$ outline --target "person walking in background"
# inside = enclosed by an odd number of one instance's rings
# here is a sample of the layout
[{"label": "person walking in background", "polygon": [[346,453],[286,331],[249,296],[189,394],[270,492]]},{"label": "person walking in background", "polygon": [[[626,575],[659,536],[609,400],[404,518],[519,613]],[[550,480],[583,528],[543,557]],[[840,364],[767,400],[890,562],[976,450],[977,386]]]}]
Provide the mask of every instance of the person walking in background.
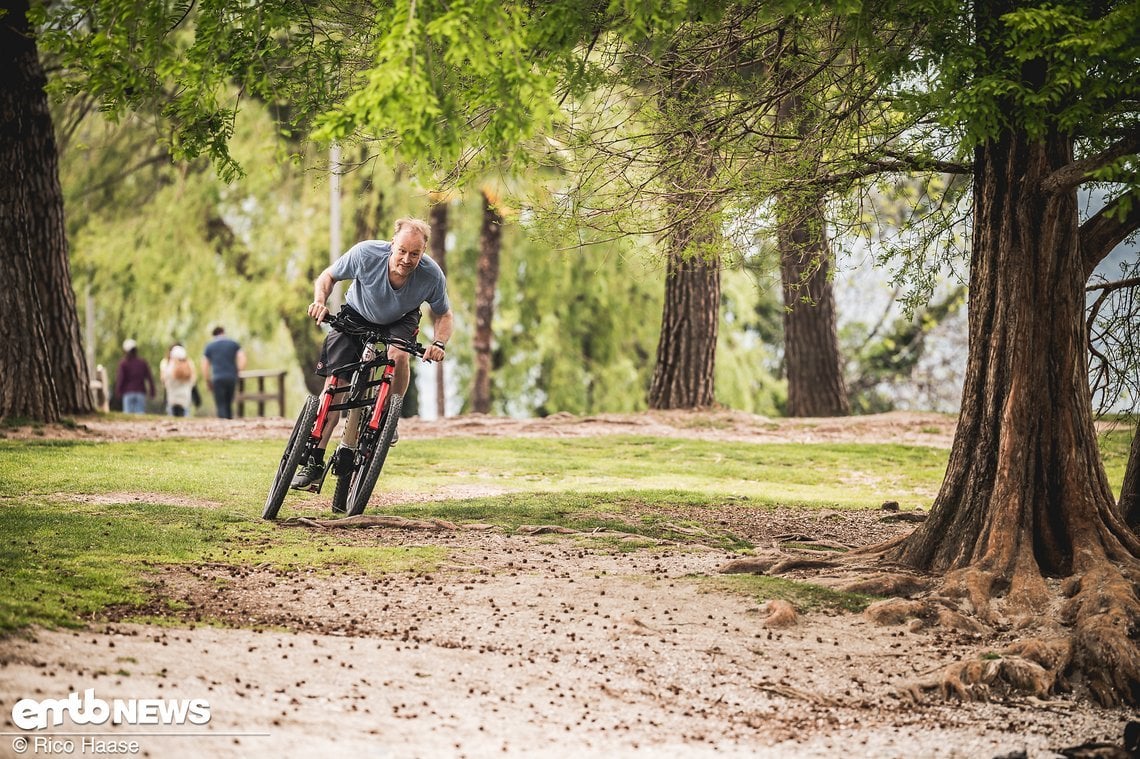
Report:
[{"label": "person walking in background", "polygon": [[138,355],[137,342],[133,339],[126,339],[122,345],[125,355],[119,363],[115,385],[115,393],[121,399],[123,412],[134,414],[143,414],[146,410],[146,398],[155,398],[155,384],[149,365]]},{"label": "person walking in background", "polygon": [[171,353],[174,347],[182,345],[182,342],[175,341],[168,349],[163,359],[160,360],[159,369],[159,380],[164,384],[164,402],[165,412],[168,416],[172,414],[171,404],[167,393],[165,392],[166,380],[171,362]]},{"label": "person walking in background", "polygon": [[192,399],[192,390],[198,377],[192,362],[188,358],[186,350],[181,344],[175,344],[170,350],[168,358],[160,369],[160,376],[166,391],[168,413],[176,417],[189,417]]},{"label": "person walking in background", "polygon": [[246,356],[239,343],[225,335],[224,327],[218,326],[213,330],[213,339],[206,345],[202,362],[202,372],[206,379],[208,388],[212,391],[215,400],[216,412],[219,418],[232,419],[232,406],[240,370],[244,370],[246,363]]}]

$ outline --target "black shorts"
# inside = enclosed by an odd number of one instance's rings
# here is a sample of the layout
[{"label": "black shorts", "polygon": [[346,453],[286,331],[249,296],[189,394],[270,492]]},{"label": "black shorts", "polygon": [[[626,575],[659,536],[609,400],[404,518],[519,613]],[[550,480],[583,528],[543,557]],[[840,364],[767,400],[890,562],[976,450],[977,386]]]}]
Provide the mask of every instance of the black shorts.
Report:
[{"label": "black shorts", "polygon": [[[343,368],[360,362],[365,345],[360,338],[333,330],[326,337],[316,369],[316,375],[325,377],[338,372]],[[420,330],[418,326],[422,311],[418,308],[407,313],[398,321],[385,325],[375,325],[383,328],[389,336],[412,342]],[[338,315],[342,317],[347,316],[366,325],[372,325],[350,306],[344,305]]]}]

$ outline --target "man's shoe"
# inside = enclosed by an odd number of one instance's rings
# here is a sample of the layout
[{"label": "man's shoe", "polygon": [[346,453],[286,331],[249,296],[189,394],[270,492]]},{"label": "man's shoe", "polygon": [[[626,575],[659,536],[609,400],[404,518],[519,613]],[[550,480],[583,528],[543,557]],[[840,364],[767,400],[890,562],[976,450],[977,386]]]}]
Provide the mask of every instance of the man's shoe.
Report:
[{"label": "man's shoe", "polygon": [[323,463],[310,458],[308,462],[300,469],[292,481],[291,488],[296,489],[307,489],[314,483],[320,480],[323,476],[325,467]]}]

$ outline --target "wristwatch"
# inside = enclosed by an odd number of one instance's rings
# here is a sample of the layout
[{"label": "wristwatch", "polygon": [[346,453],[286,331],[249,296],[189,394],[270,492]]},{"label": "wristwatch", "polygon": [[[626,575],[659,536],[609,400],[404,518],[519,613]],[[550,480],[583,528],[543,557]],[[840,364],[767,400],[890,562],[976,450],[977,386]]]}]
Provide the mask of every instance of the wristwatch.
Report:
[{"label": "wristwatch", "polygon": [[431,343],[434,347],[438,347],[442,351],[446,351],[446,345],[442,341],[436,340]]}]

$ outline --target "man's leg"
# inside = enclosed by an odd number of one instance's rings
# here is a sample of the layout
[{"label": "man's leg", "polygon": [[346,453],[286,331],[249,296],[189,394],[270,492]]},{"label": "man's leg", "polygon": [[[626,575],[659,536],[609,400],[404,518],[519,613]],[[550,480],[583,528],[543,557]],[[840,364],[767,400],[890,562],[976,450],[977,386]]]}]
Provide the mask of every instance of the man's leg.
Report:
[{"label": "man's leg", "polygon": [[410,377],[409,354],[395,347],[389,347],[388,353],[389,357],[395,362],[393,379],[391,388],[393,392],[402,396],[405,395],[410,381]]},{"label": "man's leg", "polygon": [[236,380],[226,379],[214,381],[214,393],[217,409],[217,414],[220,418],[233,419],[232,406],[236,388]]},{"label": "man's leg", "polygon": [[[309,487],[312,483],[320,479],[324,472],[325,464],[325,454],[330,440],[339,422],[341,414],[340,410],[330,410],[327,415],[320,443],[312,458],[304,462],[302,467],[295,476],[291,484],[292,488],[301,489]],[[332,375],[326,378],[321,397],[326,393],[333,381]]]}]

